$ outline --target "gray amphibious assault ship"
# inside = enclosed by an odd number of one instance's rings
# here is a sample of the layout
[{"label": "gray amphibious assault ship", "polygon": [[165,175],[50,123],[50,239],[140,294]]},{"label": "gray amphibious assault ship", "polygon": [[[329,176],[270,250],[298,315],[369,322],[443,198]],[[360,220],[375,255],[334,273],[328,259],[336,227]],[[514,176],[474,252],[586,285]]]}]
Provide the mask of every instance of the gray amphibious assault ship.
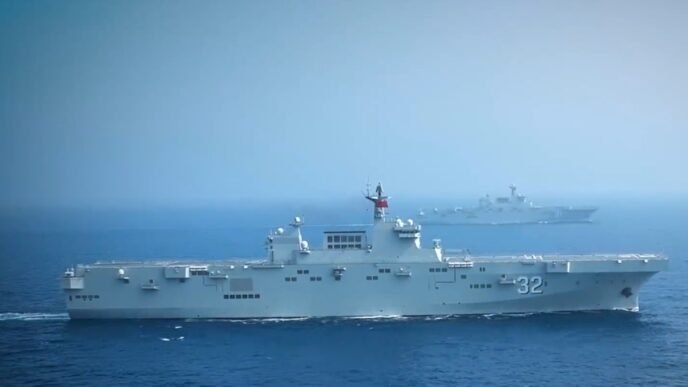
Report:
[{"label": "gray amphibious assault ship", "polygon": [[314,248],[301,237],[301,219],[295,218],[288,230],[278,228],[267,237],[267,259],[252,261],[243,260],[202,262],[180,261],[136,262],[101,262],[68,269],[61,280],[68,312],[72,319],[107,318],[252,318],[350,316],[440,315],[599,310],[638,310],[638,293],[643,284],[655,273],[667,267],[667,257],[649,254],[481,256],[451,255],[444,250],[439,240],[434,240],[431,248],[421,248],[421,227],[410,220],[386,220],[385,213],[389,199],[378,184],[375,195],[367,194],[374,207],[374,223],[368,231],[326,232],[321,248]]}]

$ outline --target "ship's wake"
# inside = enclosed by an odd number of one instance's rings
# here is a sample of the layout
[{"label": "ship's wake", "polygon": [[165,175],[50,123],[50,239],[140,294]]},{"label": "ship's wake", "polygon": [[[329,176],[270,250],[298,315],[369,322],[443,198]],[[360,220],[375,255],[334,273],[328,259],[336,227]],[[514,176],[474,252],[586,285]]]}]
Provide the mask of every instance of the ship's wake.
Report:
[{"label": "ship's wake", "polygon": [[344,320],[375,320],[373,321],[379,320],[383,321],[384,320],[405,320],[410,318],[408,316],[396,315],[366,315],[364,316],[339,317],[339,319]]},{"label": "ship's wake", "polygon": [[297,322],[310,320],[314,320],[316,318],[306,317],[286,317],[284,318],[192,318],[184,319],[185,322],[220,322],[244,324],[265,324],[278,323]]},{"label": "ship's wake", "polygon": [[62,321],[69,320],[69,317],[67,313],[26,313],[8,312],[0,313],[0,321]]},{"label": "ship's wake", "polygon": [[185,319],[186,322],[216,322],[233,323],[245,325],[260,324],[274,324],[308,322],[318,322],[324,324],[334,324],[350,322],[371,323],[381,322],[426,321],[467,320],[489,320],[518,319],[535,317],[540,316],[552,316],[561,315],[594,313],[592,312],[542,312],[520,313],[483,314],[457,315],[452,314],[444,315],[406,316],[402,315],[373,315],[351,316],[327,317],[297,317],[275,318],[201,318]]},{"label": "ship's wake", "polygon": [[[307,322],[319,322],[324,324],[350,321],[371,322],[420,321],[465,320],[496,320],[530,318],[541,316],[606,314],[624,314],[637,315],[638,310],[618,309],[620,310],[590,311],[551,312],[513,313],[454,315],[450,314],[446,315],[409,316],[399,315],[372,315],[329,317],[296,317],[274,318],[194,318],[182,319],[187,322],[210,322],[246,324],[273,324]],[[14,312],[2,312],[0,316],[0,322],[7,321],[68,321],[71,317],[66,313],[51,313],[29,312],[22,313]],[[182,325],[175,325],[173,329],[181,329]]]}]

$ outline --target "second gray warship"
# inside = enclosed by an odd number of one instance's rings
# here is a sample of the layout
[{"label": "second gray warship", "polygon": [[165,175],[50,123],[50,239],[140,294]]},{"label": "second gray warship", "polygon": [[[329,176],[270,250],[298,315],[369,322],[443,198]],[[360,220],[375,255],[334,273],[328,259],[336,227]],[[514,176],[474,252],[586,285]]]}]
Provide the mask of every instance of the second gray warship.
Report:
[{"label": "second gray warship", "polygon": [[435,208],[430,211],[420,210],[418,214],[418,223],[425,224],[490,224],[494,225],[507,224],[560,223],[582,223],[591,222],[591,215],[597,211],[597,207],[547,206],[537,205],[530,201],[523,195],[516,193],[516,186],[510,184],[511,195],[507,197],[498,197],[494,200],[488,195],[480,199],[478,206],[465,208],[461,207],[446,209]]}]

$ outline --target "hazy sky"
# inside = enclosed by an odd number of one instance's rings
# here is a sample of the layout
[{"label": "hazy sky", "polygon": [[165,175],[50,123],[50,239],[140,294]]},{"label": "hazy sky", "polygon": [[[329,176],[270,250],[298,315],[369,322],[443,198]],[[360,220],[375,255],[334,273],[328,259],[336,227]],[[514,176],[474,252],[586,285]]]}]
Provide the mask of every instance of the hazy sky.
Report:
[{"label": "hazy sky", "polygon": [[688,192],[688,1],[217,1],[0,1],[0,206],[199,204],[228,202],[247,196],[299,198],[330,194],[344,197],[358,194],[367,181],[383,180],[396,196],[458,195],[506,192],[508,183],[516,183],[529,193],[589,192],[662,193]]}]

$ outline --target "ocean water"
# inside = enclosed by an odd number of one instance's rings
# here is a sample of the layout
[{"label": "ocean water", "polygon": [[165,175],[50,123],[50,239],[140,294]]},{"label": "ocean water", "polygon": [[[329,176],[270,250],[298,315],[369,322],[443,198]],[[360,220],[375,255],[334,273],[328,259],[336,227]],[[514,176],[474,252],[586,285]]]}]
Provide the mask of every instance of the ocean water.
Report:
[{"label": "ocean water", "polygon": [[[58,280],[66,266],[103,259],[260,257],[268,227],[288,223],[287,213],[245,209],[205,210],[8,212],[1,216],[0,231],[0,385],[271,385],[653,385],[688,385],[688,208],[681,201],[635,200],[604,202],[593,224],[506,226],[427,226],[423,231],[425,245],[438,236],[446,247],[468,248],[474,254],[513,253],[660,252],[671,256],[670,269],[653,277],[641,291],[640,313],[616,312],[539,314],[512,316],[429,317],[423,318],[377,317],[350,319],[244,320],[69,321],[65,312]],[[364,222],[370,213],[356,204],[341,211],[300,208],[310,226],[303,230],[312,245],[319,245],[323,223]]]}]

